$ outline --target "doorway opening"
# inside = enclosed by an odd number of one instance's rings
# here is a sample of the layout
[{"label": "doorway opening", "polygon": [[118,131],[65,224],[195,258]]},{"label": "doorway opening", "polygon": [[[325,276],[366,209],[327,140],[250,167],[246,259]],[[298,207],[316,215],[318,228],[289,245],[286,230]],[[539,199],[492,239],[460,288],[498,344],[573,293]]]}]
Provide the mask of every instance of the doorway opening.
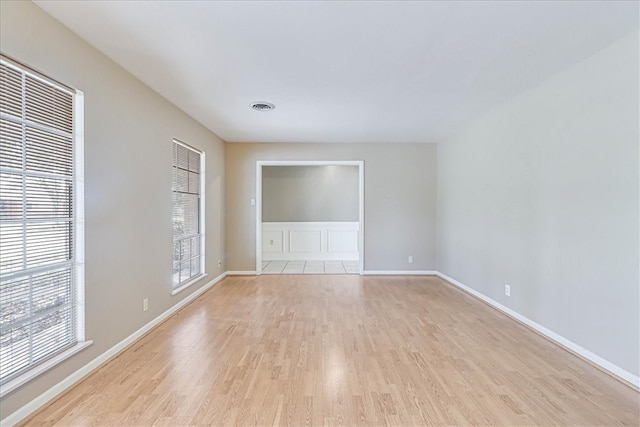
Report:
[{"label": "doorway opening", "polygon": [[363,274],[364,262],[364,161],[256,161],[256,273],[311,274]]}]

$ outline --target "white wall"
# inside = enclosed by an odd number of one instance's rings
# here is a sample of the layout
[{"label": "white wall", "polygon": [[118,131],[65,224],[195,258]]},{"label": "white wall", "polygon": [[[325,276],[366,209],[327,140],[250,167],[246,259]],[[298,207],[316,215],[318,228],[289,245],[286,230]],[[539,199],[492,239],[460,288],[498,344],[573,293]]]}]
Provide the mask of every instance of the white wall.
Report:
[{"label": "white wall", "polygon": [[[31,2],[2,2],[0,6],[0,45],[2,52],[60,81],[85,92],[85,134],[86,336],[94,344],[41,376],[2,398],[0,405],[0,418],[4,418],[119,342],[205,284],[206,279],[175,296],[171,296],[172,249],[171,190],[172,156],[172,138],[176,137],[206,152],[206,262],[210,280],[224,270],[216,265],[224,251],[224,233],[222,227],[222,213],[224,209],[224,142],[78,37]],[[149,298],[149,311],[142,312],[142,298]]]},{"label": "white wall", "polygon": [[[490,112],[438,147],[438,262],[438,270],[559,334],[636,376],[640,373],[639,328],[639,180],[638,35],[636,31],[600,52]],[[511,298],[504,296],[504,284],[511,284]]]}]

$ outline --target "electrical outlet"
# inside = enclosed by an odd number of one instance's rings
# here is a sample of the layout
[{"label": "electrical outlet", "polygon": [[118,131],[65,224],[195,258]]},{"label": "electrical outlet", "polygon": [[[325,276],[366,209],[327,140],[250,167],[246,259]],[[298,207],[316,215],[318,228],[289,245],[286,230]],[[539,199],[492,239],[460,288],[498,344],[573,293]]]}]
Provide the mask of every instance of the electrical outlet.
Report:
[{"label": "electrical outlet", "polygon": [[413,263],[413,256],[408,256],[408,262],[409,264]]},{"label": "electrical outlet", "polygon": [[148,309],[148,298],[144,298],[146,299],[143,299],[143,311],[147,311]]},{"label": "electrical outlet", "polygon": [[510,285],[506,284],[505,285],[505,295],[509,297],[510,297],[511,291]]},{"label": "electrical outlet", "polygon": [[218,259],[217,264],[218,264],[218,268],[221,268],[221,261],[222,260]]}]

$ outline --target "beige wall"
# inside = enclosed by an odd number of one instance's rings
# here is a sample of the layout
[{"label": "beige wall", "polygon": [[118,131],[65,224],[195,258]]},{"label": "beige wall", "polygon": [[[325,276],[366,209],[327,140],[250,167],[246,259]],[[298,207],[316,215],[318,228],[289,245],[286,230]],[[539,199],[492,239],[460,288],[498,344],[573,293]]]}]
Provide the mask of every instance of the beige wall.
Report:
[{"label": "beige wall", "polygon": [[[522,94],[478,120],[461,133],[438,146],[438,270],[456,279],[635,375],[640,373],[639,247],[639,181],[638,36],[636,32],[597,54],[548,80],[538,87]],[[504,284],[511,284],[511,298],[504,296]]]},{"label": "beige wall", "polygon": [[[229,271],[254,271],[256,266],[256,217],[255,206],[250,206],[250,199],[256,197],[256,160],[364,160],[365,205],[364,224],[365,270],[435,270],[436,159],[437,155],[436,145],[432,144],[227,144],[225,161],[226,173],[226,229],[227,267]],[[406,258],[411,254],[414,258],[414,263],[409,265]]]},{"label": "beige wall", "polygon": [[359,222],[359,173],[358,166],[340,165],[338,166],[262,166],[262,221],[267,222]]},{"label": "beige wall", "polygon": [[[175,296],[171,296],[172,245],[171,198],[172,138],[176,137],[206,152],[206,240],[206,262],[210,280],[222,272],[216,265],[224,250],[224,235],[222,229],[222,212],[224,208],[224,142],[79,38],[32,3],[1,1],[0,6],[0,48],[2,52],[84,92],[85,100],[86,282],[86,336],[95,342],[90,347],[3,398],[0,404],[0,418],[4,418],[150,321],[204,284],[206,280]],[[142,300],[149,297],[149,310],[142,313]]]},{"label": "beige wall", "polygon": [[[207,152],[207,260],[209,279],[226,270],[255,270],[255,208],[249,200],[256,197],[256,160],[363,160],[365,165],[365,270],[436,270],[436,197],[438,205],[438,269],[636,375],[640,374],[639,278],[638,91],[638,32],[494,110],[439,147],[432,144],[226,144],[31,3],[1,1],[0,6],[0,50],[85,93],[86,279],[86,333],[95,344],[43,375],[1,399],[0,412],[4,418],[159,315],[203,284],[171,297],[171,138],[175,137]],[[503,296],[504,283],[512,285],[512,297]],[[150,310],[142,313],[142,298],[149,298]]]}]

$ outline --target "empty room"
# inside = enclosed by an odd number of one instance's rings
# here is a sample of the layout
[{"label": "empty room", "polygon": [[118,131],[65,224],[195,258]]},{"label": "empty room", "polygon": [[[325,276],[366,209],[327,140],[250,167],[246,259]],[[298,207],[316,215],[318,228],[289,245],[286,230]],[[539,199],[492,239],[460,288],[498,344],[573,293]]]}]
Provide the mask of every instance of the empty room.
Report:
[{"label": "empty room", "polygon": [[0,0],[0,426],[302,426],[461,426],[640,425],[640,2],[634,1],[37,1]]}]

